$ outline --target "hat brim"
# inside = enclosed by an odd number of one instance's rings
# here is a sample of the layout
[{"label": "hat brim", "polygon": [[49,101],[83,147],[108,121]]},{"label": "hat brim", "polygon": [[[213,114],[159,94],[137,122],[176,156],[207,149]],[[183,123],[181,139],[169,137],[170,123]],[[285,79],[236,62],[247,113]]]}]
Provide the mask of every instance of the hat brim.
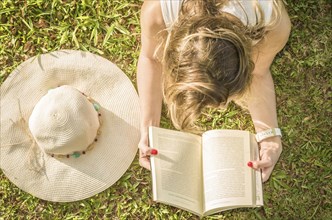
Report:
[{"label": "hat brim", "polygon": [[[126,172],[136,155],[139,138],[139,105],[138,96],[134,87],[128,77],[115,65],[109,61],[97,55],[82,51],[62,50],[34,57],[24,62],[12,72],[1,86],[1,133],[0,166],[6,176],[16,185],[23,190],[41,199],[59,202],[67,202],[85,199],[105,190],[113,184]],[[55,88],[62,85],[70,85],[96,100],[101,106],[102,122],[101,133],[92,150],[78,158],[54,158],[44,152],[37,147],[32,147],[31,137],[29,135],[27,121],[34,107],[41,97],[45,95],[49,89]],[[32,155],[34,163],[38,162],[36,167],[29,163]]]}]

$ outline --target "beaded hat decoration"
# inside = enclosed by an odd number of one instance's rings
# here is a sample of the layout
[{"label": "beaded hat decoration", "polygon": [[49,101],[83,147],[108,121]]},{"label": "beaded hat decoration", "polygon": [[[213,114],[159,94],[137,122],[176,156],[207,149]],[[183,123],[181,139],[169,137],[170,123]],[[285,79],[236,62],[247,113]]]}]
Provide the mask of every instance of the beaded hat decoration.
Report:
[{"label": "beaded hat decoration", "polygon": [[112,186],[127,170],[136,156],[139,137],[139,103],[137,93],[129,78],[113,63],[97,55],[87,52],[71,50],[61,50],[33,57],[25,61],[14,70],[1,85],[0,109],[1,113],[0,118],[1,127],[0,132],[0,167],[8,179],[25,192],[44,200],[59,202],[68,202],[80,200],[93,196]]}]

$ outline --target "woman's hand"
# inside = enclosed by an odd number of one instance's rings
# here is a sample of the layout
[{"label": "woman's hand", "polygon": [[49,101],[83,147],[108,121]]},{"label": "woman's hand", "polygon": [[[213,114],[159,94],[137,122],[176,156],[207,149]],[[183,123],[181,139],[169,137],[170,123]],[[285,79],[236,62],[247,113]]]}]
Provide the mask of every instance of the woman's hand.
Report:
[{"label": "woman's hand", "polygon": [[150,148],[148,145],[148,136],[146,135],[141,135],[143,136],[140,141],[138,145],[139,151],[139,162],[140,166],[141,166],[149,170],[151,170],[150,160],[150,156],[153,155],[157,155],[158,151],[155,149]]},{"label": "woman's hand", "polygon": [[276,137],[271,137],[264,140],[259,143],[260,147],[260,160],[254,161],[253,160],[251,164],[253,168],[257,170],[261,169],[262,171],[262,176],[263,182],[267,181],[269,178],[274,168],[274,167],[278,160],[282,151],[282,147],[281,138],[278,136],[274,136]]}]

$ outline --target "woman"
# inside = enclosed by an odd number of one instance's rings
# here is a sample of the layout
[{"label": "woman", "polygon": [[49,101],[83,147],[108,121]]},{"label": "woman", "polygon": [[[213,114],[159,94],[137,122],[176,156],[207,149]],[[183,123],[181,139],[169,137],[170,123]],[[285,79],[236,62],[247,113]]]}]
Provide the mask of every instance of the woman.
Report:
[{"label": "woman", "polygon": [[[150,169],[149,155],[157,153],[148,146],[148,126],[159,126],[163,95],[167,105],[172,121],[177,129],[192,131],[196,129],[194,122],[204,107],[223,107],[231,100],[239,101],[245,97],[248,110],[250,112],[257,134],[271,128],[278,128],[274,85],[270,70],[271,65],[276,55],[285,45],[289,36],[291,24],[287,13],[282,2],[278,0],[227,1],[223,0],[168,0],[152,1],[146,0],[143,5],[141,13],[141,35],[142,45],[138,65],[138,74],[137,79],[141,110],[141,139],[139,145],[141,166]],[[262,169],[262,177],[264,182],[268,179],[282,151],[281,137],[272,135],[260,142],[260,160],[248,162],[248,166],[257,169]]]}]

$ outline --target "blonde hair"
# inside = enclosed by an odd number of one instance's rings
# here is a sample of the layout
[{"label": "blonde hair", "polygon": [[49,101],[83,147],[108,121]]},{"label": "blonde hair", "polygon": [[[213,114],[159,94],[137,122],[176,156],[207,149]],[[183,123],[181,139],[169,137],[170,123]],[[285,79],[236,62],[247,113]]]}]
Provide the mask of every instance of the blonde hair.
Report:
[{"label": "blonde hair", "polygon": [[163,89],[164,99],[168,109],[173,124],[177,129],[198,132],[195,122],[205,107],[214,107],[225,106],[231,97],[240,97],[247,92],[251,81],[251,74],[254,68],[254,64],[251,59],[252,42],[263,38],[266,31],[272,26],[279,14],[275,9],[273,13],[275,18],[267,26],[265,23],[263,13],[258,4],[256,12],[257,24],[253,26],[246,26],[236,17],[230,14],[221,12],[221,8],[229,1],[221,0],[184,0],[181,9],[178,20],[172,26],[163,46],[164,48],[162,61],[163,65]]}]

